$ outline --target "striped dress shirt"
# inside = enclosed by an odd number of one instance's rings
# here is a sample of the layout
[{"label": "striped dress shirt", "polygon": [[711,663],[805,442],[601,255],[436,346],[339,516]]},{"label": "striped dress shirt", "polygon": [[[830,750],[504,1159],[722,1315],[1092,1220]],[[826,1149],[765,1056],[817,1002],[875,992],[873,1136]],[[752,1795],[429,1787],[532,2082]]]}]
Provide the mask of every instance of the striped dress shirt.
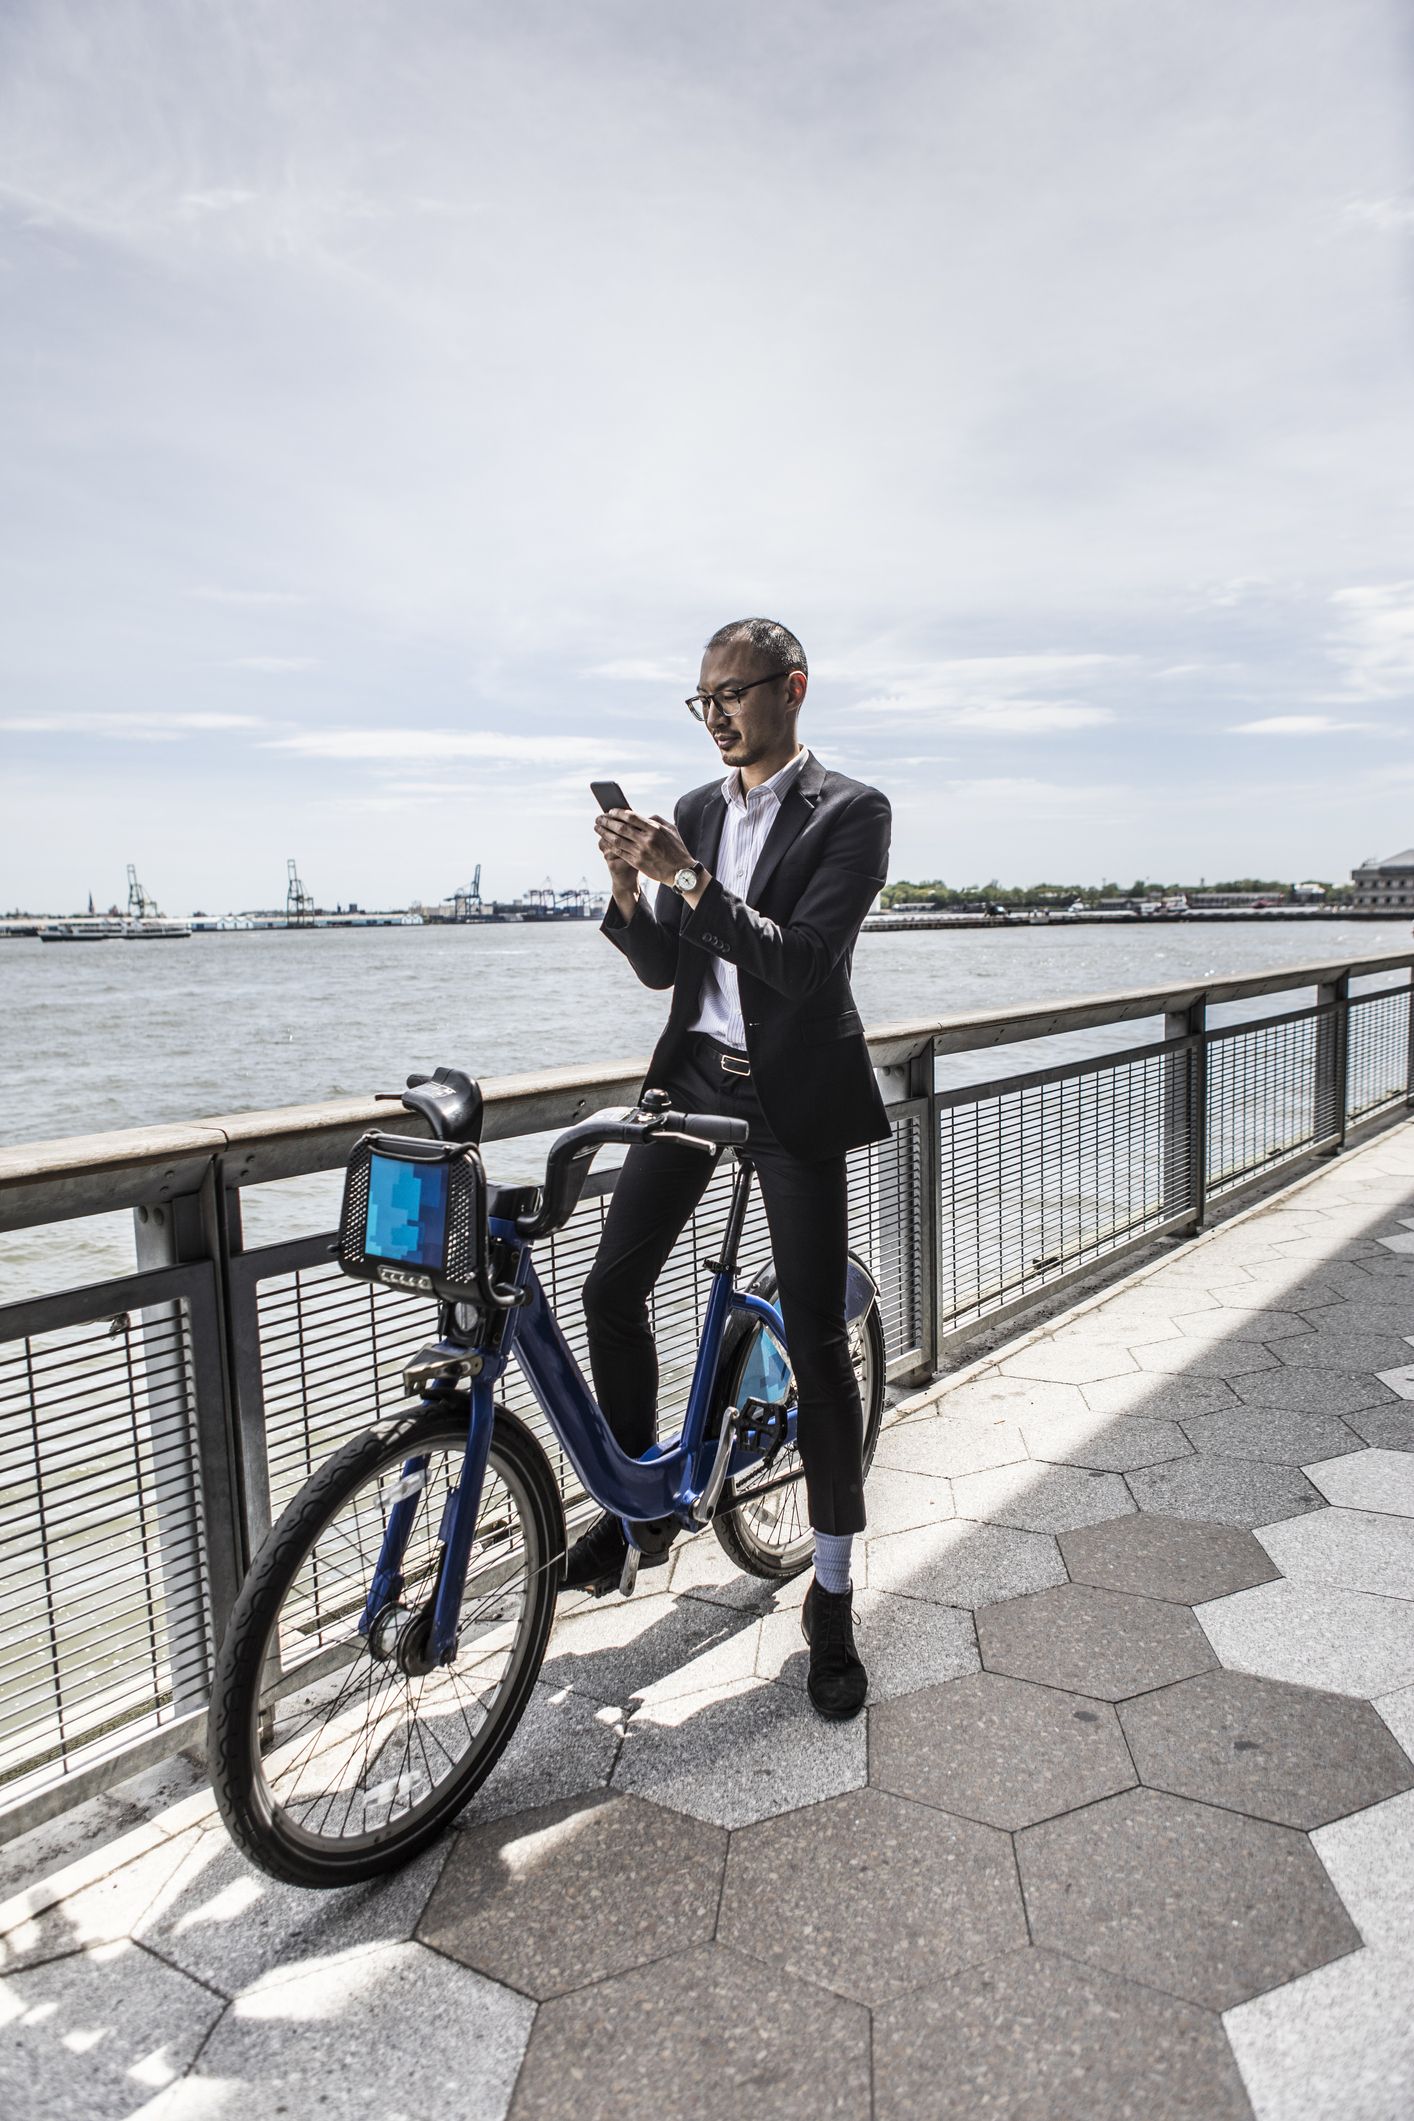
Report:
[{"label": "striped dress shirt", "polygon": [[[733,767],[721,783],[726,813],[713,872],[725,890],[744,899],[753,872],[783,798],[810,755],[804,747],[784,767],[762,784],[743,793],[739,771]],[[739,1051],[745,1051],[746,1039],[735,966],[715,955],[708,955],[698,1014],[689,1030],[706,1034]]]}]

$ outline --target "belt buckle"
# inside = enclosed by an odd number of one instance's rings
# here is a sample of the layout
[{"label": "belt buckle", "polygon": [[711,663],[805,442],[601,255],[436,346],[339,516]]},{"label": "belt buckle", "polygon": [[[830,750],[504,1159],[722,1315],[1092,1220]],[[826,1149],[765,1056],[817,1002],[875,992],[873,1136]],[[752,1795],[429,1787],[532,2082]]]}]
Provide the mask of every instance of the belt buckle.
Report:
[{"label": "belt buckle", "polygon": [[720,1053],[719,1058],[721,1067],[724,1072],[740,1077],[744,1077],[750,1074],[750,1062],[729,1053]]}]

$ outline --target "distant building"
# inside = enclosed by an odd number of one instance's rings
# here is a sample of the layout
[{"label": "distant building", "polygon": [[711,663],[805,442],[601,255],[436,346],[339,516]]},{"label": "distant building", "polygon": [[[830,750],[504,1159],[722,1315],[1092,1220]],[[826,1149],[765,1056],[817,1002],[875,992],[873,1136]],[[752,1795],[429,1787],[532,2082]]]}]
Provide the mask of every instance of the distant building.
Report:
[{"label": "distant building", "polygon": [[1403,913],[1414,915],[1414,847],[1380,860],[1370,859],[1352,871],[1353,908],[1376,910],[1397,915]]}]

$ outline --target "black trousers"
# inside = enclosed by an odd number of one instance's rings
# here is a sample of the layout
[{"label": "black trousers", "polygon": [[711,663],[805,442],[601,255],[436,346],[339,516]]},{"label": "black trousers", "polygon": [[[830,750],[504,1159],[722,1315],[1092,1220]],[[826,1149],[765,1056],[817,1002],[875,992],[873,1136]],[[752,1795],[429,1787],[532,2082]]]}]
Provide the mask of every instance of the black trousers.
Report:
[{"label": "black trousers", "polygon": [[[749,1078],[723,1072],[716,1043],[695,1034],[671,1080],[663,1083],[675,1109],[734,1116],[750,1122],[749,1152],[756,1166],[777,1275],[777,1292],[797,1388],[799,1443],[812,1528],[832,1535],[863,1530],[862,1409],[850,1355],[845,1315],[848,1227],[845,1158],[842,1153],[816,1161],[795,1157],[778,1146]],[[630,1148],[612,1197],[595,1261],[582,1290],[595,1394],[621,1447],[640,1457],[655,1439],[659,1371],[647,1300],[677,1239],[706,1190],[716,1159],[704,1150],[665,1140]]]}]

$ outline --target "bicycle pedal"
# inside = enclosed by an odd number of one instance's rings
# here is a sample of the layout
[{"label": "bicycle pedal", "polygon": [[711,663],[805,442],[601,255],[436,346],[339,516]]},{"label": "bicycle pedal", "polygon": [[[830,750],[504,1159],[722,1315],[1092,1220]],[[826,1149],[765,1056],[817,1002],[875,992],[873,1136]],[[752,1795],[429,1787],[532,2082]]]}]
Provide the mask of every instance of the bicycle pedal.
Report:
[{"label": "bicycle pedal", "polygon": [[630,1545],[627,1550],[618,1584],[620,1594],[625,1597],[631,1596],[636,1584],[640,1559],[640,1551],[636,1546]]}]

